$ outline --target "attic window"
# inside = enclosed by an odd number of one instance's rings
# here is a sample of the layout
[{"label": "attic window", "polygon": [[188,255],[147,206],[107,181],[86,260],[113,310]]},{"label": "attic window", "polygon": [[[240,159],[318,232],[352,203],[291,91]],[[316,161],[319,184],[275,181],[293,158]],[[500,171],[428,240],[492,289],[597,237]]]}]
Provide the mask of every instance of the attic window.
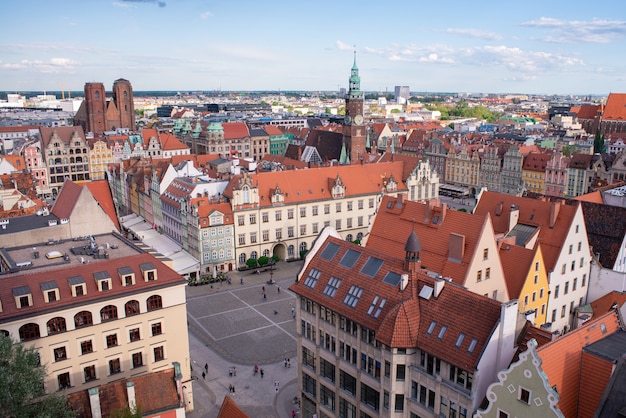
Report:
[{"label": "attic window", "polygon": [[97,272],[93,273],[94,279],[96,280],[97,286],[99,291],[106,291],[111,289],[112,288],[112,284],[110,275],[105,271],[99,271],[101,272]]},{"label": "attic window", "polygon": [[436,328],[436,321],[432,321],[430,324],[428,329],[427,332],[428,335],[432,335],[432,331],[433,333],[435,326]]},{"label": "attic window", "polygon": [[340,262],[341,265],[348,268],[352,268],[355,263],[359,258],[361,254],[360,252],[353,250],[349,249],[344,255]]},{"label": "attic window", "polygon": [[142,272],[143,277],[145,282],[153,281],[157,280],[157,272],[156,268],[153,263],[148,262],[150,263],[144,263],[140,264],[140,269]]},{"label": "attic window", "polygon": [[465,335],[464,333],[460,333],[455,344],[455,345],[457,348],[460,347],[465,337]]},{"label": "attic window", "polygon": [[373,316],[374,318],[378,318],[386,302],[386,298],[380,298],[380,296],[376,295],[373,300],[367,312],[367,315]]},{"label": "attic window", "polygon": [[438,334],[438,339],[441,340],[444,336],[447,330],[447,326],[443,325]]},{"label": "attic window", "polygon": [[437,224],[439,220],[439,215],[435,215],[433,218],[433,219],[432,223],[435,224]]},{"label": "attic window", "polygon": [[81,296],[86,294],[85,283],[85,282],[82,276],[76,276],[68,278],[68,284],[70,285],[73,297]]},{"label": "attic window", "polygon": [[305,280],[304,285],[311,288],[314,288],[322,272],[314,268],[312,268],[309,273],[309,274]]},{"label": "attic window", "polygon": [[474,338],[471,341],[469,346],[467,350],[470,353],[472,353],[474,350],[478,342],[478,340]]},{"label": "attic window", "polygon": [[361,273],[367,275],[371,277],[375,277],[381,267],[383,263],[383,260],[373,257],[369,257],[367,261],[361,270]]},{"label": "attic window", "polygon": [[390,200],[387,204],[387,209],[391,209],[393,206],[393,202],[391,201]]},{"label": "attic window", "polygon": [[55,281],[49,281],[40,284],[40,287],[44,295],[44,299],[46,303],[54,302],[60,299],[59,289]]},{"label": "attic window", "polygon": [[340,247],[336,244],[331,242],[329,242],[321,254],[321,258],[328,260],[332,260],[336,254]]},{"label": "attic window", "polygon": [[359,299],[363,292],[363,289],[358,287],[359,286],[352,285],[348,293],[344,299],[343,303],[353,308],[355,307],[359,300]]},{"label": "attic window", "polygon": [[341,283],[341,280],[333,276],[329,279],[328,283],[323,292],[326,296],[328,296],[332,298],[335,295],[338,288]]},{"label": "attic window", "polygon": [[15,299],[16,305],[18,309],[25,308],[33,305],[32,294],[28,286],[19,286],[21,287],[13,288],[12,292]]},{"label": "attic window", "polygon": [[134,272],[130,267],[126,266],[117,269],[121,282],[122,286],[131,286],[135,284],[135,276]]}]

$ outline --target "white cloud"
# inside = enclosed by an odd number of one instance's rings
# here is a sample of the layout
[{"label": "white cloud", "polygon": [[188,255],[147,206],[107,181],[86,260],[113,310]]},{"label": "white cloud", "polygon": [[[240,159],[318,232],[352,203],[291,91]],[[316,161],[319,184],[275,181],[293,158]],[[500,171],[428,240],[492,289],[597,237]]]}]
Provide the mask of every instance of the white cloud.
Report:
[{"label": "white cloud", "polygon": [[491,32],[473,28],[448,28],[446,31],[447,33],[456,34],[466,37],[477,38],[481,39],[498,41],[503,39],[503,37],[495,32]]},{"label": "white cloud", "polygon": [[340,41],[336,41],[337,48],[340,50],[354,50],[354,46],[353,45],[349,45]]},{"label": "white cloud", "polygon": [[620,20],[598,19],[593,19],[590,21],[569,21],[560,19],[545,17],[521,23],[522,26],[538,28],[548,30],[547,34],[541,38],[544,42],[559,43],[575,43],[579,42],[590,43],[608,43],[612,41],[626,36],[626,21]]},{"label": "white cloud", "polygon": [[14,70],[27,70],[29,69],[41,73],[48,73],[71,72],[79,63],[73,60],[66,58],[53,58],[47,61],[37,60],[28,60],[24,59],[13,63],[0,63],[0,68]]},{"label": "white cloud", "polygon": [[127,3],[119,2],[114,2],[111,4],[115,7],[122,8],[134,8],[135,6],[131,4]]},{"label": "white cloud", "polygon": [[209,11],[204,11],[200,16],[200,18],[204,20],[214,15]]}]

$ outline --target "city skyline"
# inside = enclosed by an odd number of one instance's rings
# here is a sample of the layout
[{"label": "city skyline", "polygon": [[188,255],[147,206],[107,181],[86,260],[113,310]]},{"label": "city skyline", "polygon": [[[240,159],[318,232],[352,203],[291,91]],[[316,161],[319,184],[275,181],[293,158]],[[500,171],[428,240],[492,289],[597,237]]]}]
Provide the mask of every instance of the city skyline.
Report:
[{"label": "city skyline", "polygon": [[626,36],[626,13],[616,0],[595,4],[592,15],[578,2],[563,4],[531,1],[512,11],[493,1],[482,1],[479,5],[458,1],[447,2],[444,7],[398,0],[391,8],[383,9],[354,1],[332,3],[325,0],[307,4],[278,1],[267,4],[249,1],[238,1],[217,3],[195,0],[124,0],[93,2],[72,8],[38,0],[29,2],[12,2],[5,7],[5,30],[0,46],[0,90],[12,91],[55,90],[81,90],[85,82],[98,81],[108,85],[117,78],[130,79],[134,90],[268,90],[333,91],[348,87],[349,70],[356,49],[362,90],[392,92],[395,85],[408,85],[412,91],[434,92],[439,91],[501,93],[600,95],[626,90],[626,60],[618,52],[624,48]]}]

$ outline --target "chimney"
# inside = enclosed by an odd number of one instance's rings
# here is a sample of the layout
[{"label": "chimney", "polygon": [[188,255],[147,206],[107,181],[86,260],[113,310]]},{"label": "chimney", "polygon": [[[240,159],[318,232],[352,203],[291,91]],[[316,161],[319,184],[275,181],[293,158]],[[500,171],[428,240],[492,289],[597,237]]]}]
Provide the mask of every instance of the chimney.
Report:
[{"label": "chimney", "polygon": [[450,233],[449,242],[448,259],[453,260],[459,262],[463,259],[464,253],[465,237],[466,236],[454,233]]},{"label": "chimney", "polygon": [[437,298],[441,292],[445,284],[445,280],[440,276],[439,277],[435,279],[434,288],[434,297]]},{"label": "chimney", "polygon": [[503,202],[501,202],[496,205],[495,215],[498,216],[500,216],[502,212],[503,204]]},{"label": "chimney", "polygon": [[132,382],[126,382],[128,401],[128,405],[131,411],[135,411],[136,409],[136,401],[134,383]]},{"label": "chimney", "polygon": [[99,391],[97,387],[88,389],[88,391],[91,410],[91,414],[93,418],[102,418],[102,414],[101,409],[99,397]]},{"label": "chimney", "polygon": [[401,275],[400,284],[400,291],[404,291],[408,283],[408,274],[403,274]]},{"label": "chimney", "polygon": [[556,222],[562,202],[558,201],[559,202],[552,202],[551,204],[550,213],[549,226],[551,229],[555,227],[554,226]]},{"label": "chimney", "polygon": [[398,207],[402,207],[404,199],[404,195],[405,194],[401,193],[397,195],[397,199],[396,206]]},{"label": "chimney", "polygon": [[519,207],[513,204],[512,204],[510,208],[509,219],[509,224],[508,231],[510,231],[517,225],[519,218]]}]

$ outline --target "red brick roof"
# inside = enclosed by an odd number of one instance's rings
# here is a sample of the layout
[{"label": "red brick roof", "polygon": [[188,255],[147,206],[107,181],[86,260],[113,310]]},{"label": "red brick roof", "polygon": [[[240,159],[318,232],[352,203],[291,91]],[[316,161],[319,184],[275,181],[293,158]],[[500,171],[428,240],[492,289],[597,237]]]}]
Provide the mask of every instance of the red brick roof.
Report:
[{"label": "red brick roof", "polygon": [[[428,299],[418,296],[425,286],[433,287],[435,279],[429,277],[425,271],[418,269],[412,272],[405,271],[403,258],[392,256],[329,236],[320,246],[319,250],[302,271],[296,283],[289,288],[297,294],[310,299],[374,331],[377,340],[388,346],[401,348],[418,347],[435,355],[445,361],[469,371],[475,370],[483,351],[500,319],[501,306],[499,302],[473,293],[450,282],[446,282],[438,296],[433,295]],[[403,274],[409,274],[408,284],[402,292],[397,284],[384,281],[391,272],[398,278]],[[341,282],[332,298],[323,293],[331,277],[341,278]],[[363,290],[355,305],[348,305],[345,301],[352,286]],[[358,258],[350,268],[341,264],[343,258],[349,251],[360,253]],[[307,277],[314,268],[321,273],[315,285],[307,285]],[[377,270],[368,270],[366,266],[373,258],[382,262]],[[329,258],[324,255],[324,251],[331,246],[337,249],[335,255]],[[383,298],[385,302],[377,318],[375,314]],[[461,332],[465,335],[457,348],[456,344]],[[476,347],[471,351],[467,351],[474,338]],[[405,243],[408,236],[406,228],[403,234]]]},{"label": "red brick roof", "polygon": [[[141,410],[143,416],[158,412],[163,413],[180,408],[180,404],[174,377],[175,372],[173,367],[165,370],[146,374],[98,386],[100,406],[103,418],[110,416],[122,408],[128,407],[128,396],[126,383],[131,381],[134,385],[136,404]],[[88,389],[68,395],[69,404],[78,418],[92,418]]]},{"label": "red brick roof", "polygon": [[[518,223],[540,227],[538,239],[541,244],[541,249],[548,271],[553,271],[564,241],[571,227],[577,209],[577,205],[572,205],[509,195],[501,193],[487,191],[482,193],[473,214],[483,216],[490,214],[494,229],[497,234],[505,234],[509,232],[509,222],[511,206],[519,208],[519,216]],[[553,227],[551,227],[550,217],[553,206],[558,210]]]},{"label": "red brick roof", "polygon": [[528,154],[524,159],[523,164],[523,170],[540,172],[545,174],[547,162],[551,159],[552,153],[537,153],[533,152]]},{"label": "red brick roof", "polygon": [[522,290],[534,257],[535,251],[524,247],[512,245],[502,245],[499,252],[500,258],[504,272],[508,293],[510,299],[519,299]]},{"label": "red brick roof", "polygon": [[183,150],[187,150],[190,148],[185,145],[180,141],[172,134],[168,132],[161,132],[160,137],[161,147],[163,151]]},{"label": "red brick roof", "polygon": [[610,93],[607,99],[602,116],[603,121],[609,120],[626,121],[626,93]]},{"label": "red brick roof", "polygon": [[88,182],[84,184],[89,190],[99,205],[105,212],[116,226],[119,232],[120,228],[116,211],[108,181],[104,180],[98,180],[96,181]]},{"label": "red brick roof", "polygon": [[542,366],[552,386],[556,386],[560,399],[558,406],[566,417],[576,417],[578,401],[581,391],[598,391],[603,392],[604,386],[596,388],[581,381],[582,351],[584,347],[618,331],[620,327],[618,314],[613,310],[587,322],[578,328],[541,347],[536,351],[543,361]]},{"label": "red brick roof", "polygon": [[229,122],[225,123],[221,123],[224,131],[224,140],[240,139],[250,137],[250,133],[246,124],[242,122]]},{"label": "red brick roof", "polygon": [[83,189],[83,186],[70,180],[66,180],[61,189],[52,208],[52,213],[60,219],[69,218]]},{"label": "red brick roof", "polygon": [[[580,106],[580,108],[577,113],[577,118],[580,119],[595,119],[598,115],[598,111],[602,109],[600,105],[595,105],[585,104]],[[572,108],[572,111],[574,111],[574,108]]]},{"label": "red brick roof", "polygon": [[591,303],[592,308],[594,317],[601,315],[609,311],[615,303],[620,307],[626,303],[626,292],[620,292],[615,290],[610,292]]},{"label": "red brick roof", "polygon": [[[423,266],[432,271],[436,271],[445,277],[449,277],[456,283],[463,284],[478,241],[484,232],[486,220],[486,215],[478,216],[463,212],[449,209],[443,205],[439,207],[432,201],[427,204],[411,201],[405,201],[398,207],[396,198],[385,196],[381,203],[367,240],[367,247],[383,253],[392,255],[396,257],[404,257],[407,231],[414,230],[421,242],[426,244],[420,254]],[[462,234],[464,238],[464,249],[462,258],[459,262],[450,260],[450,234]],[[438,224],[433,224],[434,218],[438,216]]]},{"label": "red brick roof", "polygon": [[263,128],[268,135],[273,136],[282,136],[283,134],[283,132],[277,127],[273,125],[267,125],[263,126]]}]

